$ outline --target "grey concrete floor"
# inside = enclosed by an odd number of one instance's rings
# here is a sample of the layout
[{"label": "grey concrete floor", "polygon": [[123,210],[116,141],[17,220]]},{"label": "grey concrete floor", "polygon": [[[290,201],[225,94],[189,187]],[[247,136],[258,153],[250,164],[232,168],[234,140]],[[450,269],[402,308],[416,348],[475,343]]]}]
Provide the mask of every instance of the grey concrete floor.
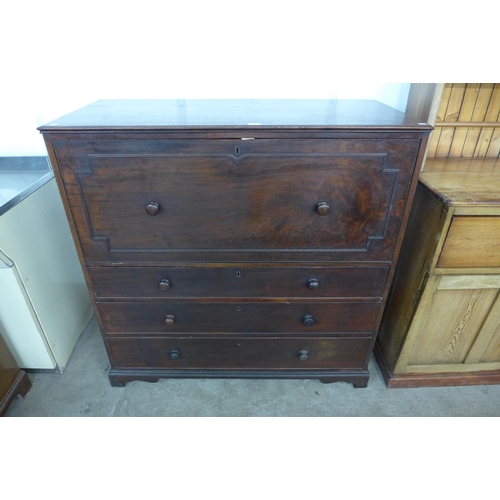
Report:
[{"label": "grey concrete floor", "polygon": [[369,367],[371,377],[367,388],[357,389],[346,383],[323,384],[317,380],[256,380],[234,379],[161,379],[158,383],[130,382],[122,388],[111,387],[108,377],[109,364],[96,321],[93,319],[80,338],[64,374],[46,373],[29,373],[33,385],[27,396],[21,400],[16,399],[7,412],[6,417],[48,416],[73,417],[133,416],[222,417],[257,416],[268,417],[355,417],[408,417],[412,416],[449,417],[500,416],[500,385],[485,386],[399,389],[387,389],[375,360],[371,360]]}]

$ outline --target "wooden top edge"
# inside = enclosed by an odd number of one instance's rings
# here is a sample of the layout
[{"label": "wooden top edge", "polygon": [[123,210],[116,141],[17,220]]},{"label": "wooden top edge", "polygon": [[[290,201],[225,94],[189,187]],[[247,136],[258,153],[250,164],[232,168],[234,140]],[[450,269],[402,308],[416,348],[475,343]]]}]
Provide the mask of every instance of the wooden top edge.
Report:
[{"label": "wooden top edge", "polygon": [[290,99],[262,100],[108,100],[98,101],[44,125],[37,129],[44,133],[86,131],[99,132],[120,131],[175,131],[204,131],[217,129],[223,131],[272,131],[277,129],[296,130],[349,130],[370,129],[401,130],[429,132],[433,129],[430,125],[417,122],[400,111],[377,101],[355,100],[321,100],[311,99],[294,100]]},{"label": "wooden top edge", "polygon": [[198,126],[129,126],[112,126],[106,127],[86,126],[58,127],[41,126],[37,128],[42,134],[58,133],[101,133],[124,132],[183,132],[204,133],[209,132],[234,133],[235,135],[284,131],[291,132],[312,132],[316,133],[327,132],[353,132],[364,131],[368,132],[373,131],[396,132],[417,132],[424,135],[430,134],[432,128],[404,126],[384,126],[380,125],[364,126],[295,126],[277,125],[275,126],[260,127],[226,126],[206,126],[202,127]]},{"label": "wooden top edge", "polygon": [[500,206],[500,158],[427,158],[424,171],[420,175],[420,182],[443,203],[448,206],[490,207]]}]

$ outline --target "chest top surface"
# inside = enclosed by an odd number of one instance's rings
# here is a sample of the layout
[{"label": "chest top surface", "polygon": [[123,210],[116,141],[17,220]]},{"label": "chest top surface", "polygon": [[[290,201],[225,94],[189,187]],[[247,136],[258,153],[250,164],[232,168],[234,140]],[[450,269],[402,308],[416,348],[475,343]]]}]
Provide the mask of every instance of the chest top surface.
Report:
[{"label": "chest top surface", "polygon": [[217,127],[223,129],[249,129],[253,130],[281,128],[298,129],[308,128],[319,129],[343,129],[376,128],[418,131],[431,130],[430,126],[422,124],[396,109],[373,100],[317,100],[313,99],[291,100],[286,99],[266,100],[238,99],[190,100],[179,99],[175,100],[101,100],[77,110],[38,128],[43,133],[80,130],[103,130],[200,129]]}]

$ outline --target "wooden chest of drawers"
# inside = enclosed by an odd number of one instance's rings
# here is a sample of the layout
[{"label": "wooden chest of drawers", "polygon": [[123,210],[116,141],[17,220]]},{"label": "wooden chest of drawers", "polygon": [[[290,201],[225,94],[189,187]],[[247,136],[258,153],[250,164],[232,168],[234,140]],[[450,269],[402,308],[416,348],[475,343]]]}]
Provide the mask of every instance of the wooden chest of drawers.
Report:
[{"label": "wooden chest of drawers", "polygon": [[493,158],[429,158],[422,173],[388,304],[382,321],[375,353],[389,387],[406,387],[493,384],[500,383],[500,160]]},{"label": "wooden chest of drawers", "polygon": [[214,101],[100,101],[41,127],[53,165],[111,363],[110,380],[114,386],[135,379],[154,381],[161,377],[231,377],[318,378],[324,381],[344,380],[364,387],[368,380],[367,367],[404,230],[430,126],[415,123],[396,110],[372,101]]}]

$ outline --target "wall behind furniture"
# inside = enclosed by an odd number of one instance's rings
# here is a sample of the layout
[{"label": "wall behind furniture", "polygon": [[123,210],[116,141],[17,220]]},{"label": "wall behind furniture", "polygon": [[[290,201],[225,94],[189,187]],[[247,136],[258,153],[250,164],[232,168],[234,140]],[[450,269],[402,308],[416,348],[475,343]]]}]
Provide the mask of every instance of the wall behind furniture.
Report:
[{"label": "wall behind furniture", "polygon": [[278,2],[258,2],[237,6],[224,2],[138,2],[90,1],[78,4],[48,0],[42,2],[12,2],[1,8],[3,48],[6,57],[0,65],[3,69],[0,96],[0,156],[45,155],[45,148],[36,127],[96,100],[106,98],[310,98],[377,99],[402,111],[405,107],[410,84],[359,81],[356,72],[343,69],[357,65],[356,58],[336,41],[339,25],[334,26],[322,8],[322,3],[312,3],[307,7]]}]

